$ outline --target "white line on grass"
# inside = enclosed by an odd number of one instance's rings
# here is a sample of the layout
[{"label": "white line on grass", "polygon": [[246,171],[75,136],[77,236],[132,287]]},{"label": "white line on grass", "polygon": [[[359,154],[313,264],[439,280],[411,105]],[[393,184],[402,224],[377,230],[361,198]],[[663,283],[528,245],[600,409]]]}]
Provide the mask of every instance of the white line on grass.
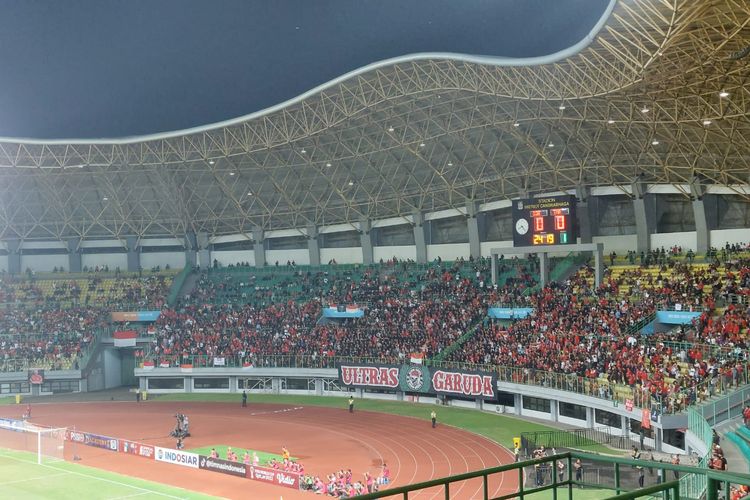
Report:
[{"label": "white line on grass", "polygon": [[149,494],[149,492],[140,492],[142,493],[137,493],[129,495],[114,497],[107,499],[110,500],[121,500],[123,499],[136,497]]},{"label": "white line on grass", "polygon": [[9,485],[20,483],[45,479],[60,476],[67,475],[67,472],[61,472],[63,473],[48,475],[40,476],[24,479],[5,482],[0,483],[0,487],[3,487]]},{"label": "white line on grass", "polygon": [[62,469],[54,466],[43,464],[38,464],[34,461],[24,460],[4,453],[0,453],[0,456],[20,462],[37,465],[66,473],[89,478],[134,489],[146,493],[151,493],[177,500],[181,500],[184,498],[171,495],[146,488],[140,487],[117,481],[99,477],[92,475],[79,472]]}]

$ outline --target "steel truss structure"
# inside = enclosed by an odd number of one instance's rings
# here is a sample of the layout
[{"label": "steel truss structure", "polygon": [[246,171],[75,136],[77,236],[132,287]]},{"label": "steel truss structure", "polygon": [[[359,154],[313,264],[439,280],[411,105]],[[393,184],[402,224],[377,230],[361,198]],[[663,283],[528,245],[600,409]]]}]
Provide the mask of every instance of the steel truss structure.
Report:
[{"label": "steel truss structure", "polygon": [[750,183],[750,140],[748,66],[750,47],[750,3],[744,0],[618,0],[602,28],[582,51],[555,62],[530,65],[518,60],[488,65],[457,57],[415,57],[366,68],[285,105],[228,123],[187,131],[129,139],[57,141],[0,140],[0,238],[51,239],[198,234],[219,235],[249,232],[254,226],[269,230],[343,223],[466,206],[467,201],[488,202],[538,192],[549,192],[581,187],[629,185],[637,177],[648,183],[685,184],[699,177],[703,183],[742,187]]}]

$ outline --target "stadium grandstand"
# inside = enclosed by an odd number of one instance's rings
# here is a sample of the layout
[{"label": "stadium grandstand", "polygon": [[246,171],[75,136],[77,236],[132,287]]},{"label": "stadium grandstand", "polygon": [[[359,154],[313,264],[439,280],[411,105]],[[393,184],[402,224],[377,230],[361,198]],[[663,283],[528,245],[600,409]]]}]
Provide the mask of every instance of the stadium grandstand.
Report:
[{"label": "stadium grandstand", "polygon": [[[134,399],[225,394],[239,405],[240,393],[266,397],[318,396],[426,403],[440,412],[461,408],[550,426],[545,432],[519,434],[515,460],[529,460],[519,488],[543,490],[563,485],[570,498],[605,498],[630,491],[647,495],[671,487],[669,498],[716,499],[720,483],[725,498],[744,499],[750,485],[750,196],[750,3],[740,0],[611,0],[593,31],[578,44],[548,56],[520,59],[440,53],[411,54],[367,65],[266,110],[224,122],[178,131],[114,139],[0,139],[0,400],[23,405],[127,388]],[[301,486],[327,494],[356,488],[343,474],[328,480],[292,468]],[[572,439],[582,436],[607,447],[607,458],[580,451]],[[395,383],[345,374],[397,370]],[[558,451],[549,480],[540,479],[549,459],[542,444]],[[580,479],[576,458],[597,474]],[[489,389],[450,380],[491,380]],[[645,450],[653,461],[644,489]],[[386,494],[366,485],[356,493]]]}]

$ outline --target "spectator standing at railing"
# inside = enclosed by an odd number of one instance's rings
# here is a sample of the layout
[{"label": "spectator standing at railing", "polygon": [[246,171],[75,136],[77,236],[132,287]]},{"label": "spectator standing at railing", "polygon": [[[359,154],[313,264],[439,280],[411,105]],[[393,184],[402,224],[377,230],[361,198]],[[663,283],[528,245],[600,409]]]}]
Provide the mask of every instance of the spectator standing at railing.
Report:
[{"label": "spectator standing at railing", "polygon": [[[580,458],[577,458],[574,464],[575,476],[575,481],[579,483],[583,481],[583,465]],[[579,488],[583,488],[583,485],[579,484]]]},{"label": "spectator standing at railing", "polygon": [[563,482],[564,481],[565,469],[565,464],[563,460],[558,460],[557,463],[557,470],[559,482]]}]

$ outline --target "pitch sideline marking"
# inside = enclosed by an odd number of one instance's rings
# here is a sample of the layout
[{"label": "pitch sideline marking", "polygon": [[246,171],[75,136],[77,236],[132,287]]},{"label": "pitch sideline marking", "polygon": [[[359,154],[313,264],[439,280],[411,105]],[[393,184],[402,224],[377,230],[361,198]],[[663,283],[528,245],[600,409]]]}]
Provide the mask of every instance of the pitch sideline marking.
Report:
[{"label": "pitch sideline marking", "polygon": [[109,498],[108,500],[121,500],[123,499],[136,497],[149,494],[149,492],[140,492],[142,493],[137,493],[129,495],[114,497]]},{"label": "pitch sideline marking", "polygon": [[4,482],[0,483],[0,487],[30,481],[42,480],[43,479],[67,475],[67,472],[61,472],[61,473],[49,475],[32,477],[32,478],[23,479]]},{"label": "pitch sideline marking", "polygon": [[79,472],[62,469],[54,466],[43,464],[38,464],[34,462],[17,458],[5,453],[0,453],[0,456],[20,462],[37,465],[62,472],[62,474],[71,474],[101,481],[119,485],[137,490],[139,490],[145,494],[150,493],[178,500],[183,500],[183,497],[178,497],[146,488],[127,484],[125,483],[96,476]]}]

